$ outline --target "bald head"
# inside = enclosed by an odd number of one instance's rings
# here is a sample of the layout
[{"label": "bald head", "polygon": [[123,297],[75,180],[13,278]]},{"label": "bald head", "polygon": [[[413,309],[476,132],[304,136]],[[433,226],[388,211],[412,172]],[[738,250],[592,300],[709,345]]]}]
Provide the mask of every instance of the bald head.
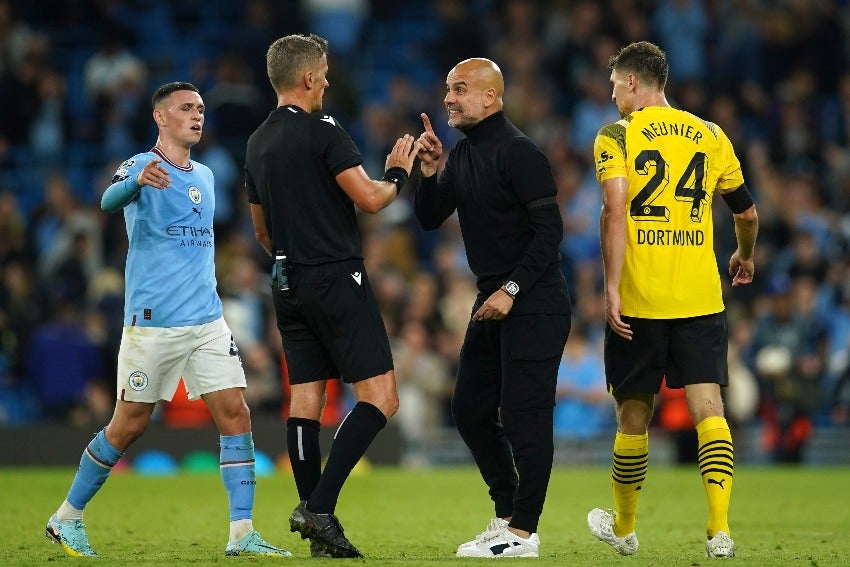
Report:
[{"label": "bald head", "polygon": [[500,69],[493,61],[483,58],[471,58],[458,63],[449,73],[446,80],[447,94],[444,101],[449,114],[449,125],[463,130],[473,126],[485,118],[503,109],[504,80]]},{"label": "bald head", "polygon": [[502,73],[498,65],[489,59],[481,58],[471,58],[458,63],[450,73],[461,74],[469,76],[482,90],[493,89],[501,107],[504,90],[504,81]]}]

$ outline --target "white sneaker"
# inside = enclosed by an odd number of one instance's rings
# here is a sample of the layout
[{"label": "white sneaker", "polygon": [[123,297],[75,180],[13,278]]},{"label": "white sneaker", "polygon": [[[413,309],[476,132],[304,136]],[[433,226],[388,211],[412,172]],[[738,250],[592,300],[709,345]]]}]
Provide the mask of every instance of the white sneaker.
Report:
[{"label": "white sneaker", "polygon": [[708,557],[723,558],[734,557],[735,553],[734,547],[734,542],[726,531],[720,531],[706,541],[706,556]]},{"label": "white sneaker", "polygon": [[499,533],[509,525],[508,521],[500,517],[496,517],[491,519],[486,529],[473,540],[462,544],[458,548],[458,553],[462,548],[474,547],[478,544],[489,539],[491,537]]},{"label": "white sneaker", "polygon": [[622,555],[632,555],[638,551],[639,543],[635,533],[633,532],[623,537],[617,537],[613,529],[615,515],[612,511],[595,508],[588,513],[587,520],[589,529],[592,534],[600,540],[612,546],[616,551]]},{"label": "white sneaker", "polygon": [[500,558],[517,557],[539,557],[539,537],[537,533],[533,533],[528,539],[522,538],[512,532],[505,526],[502,530],[490,533],[480,541],[476,541],[473,545],[464,545],[459,548],[456,555],[462,557]]}]

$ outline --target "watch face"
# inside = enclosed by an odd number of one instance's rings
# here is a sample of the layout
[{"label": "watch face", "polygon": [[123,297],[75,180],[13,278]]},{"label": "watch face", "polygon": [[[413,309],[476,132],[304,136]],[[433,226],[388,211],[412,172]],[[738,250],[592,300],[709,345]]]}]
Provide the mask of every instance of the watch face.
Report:
[{"label": "watch face", "polygon": [[507,281],[504,286],[506,291],[512,295],[514,295],[518,294],[519,290],[519,288],[518,284],[512,281]]}]

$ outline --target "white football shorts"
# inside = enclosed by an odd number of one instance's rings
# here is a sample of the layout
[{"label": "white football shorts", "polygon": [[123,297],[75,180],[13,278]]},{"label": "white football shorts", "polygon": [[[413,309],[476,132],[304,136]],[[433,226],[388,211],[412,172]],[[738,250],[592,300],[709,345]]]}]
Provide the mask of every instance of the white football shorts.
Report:
[{"label": "white football shorts", "polygon": [[205,394],[229,388],[246,387],[246,380],[240,357],[230,329],[222,317],[212,322],[194,326],[172,327],[153,327],[127,326],[123,328],[122,337],[118,358],[117,398],[124,401],[154,403],[161,399],[171,401],[182,377],[190,400],[194,400]]}]

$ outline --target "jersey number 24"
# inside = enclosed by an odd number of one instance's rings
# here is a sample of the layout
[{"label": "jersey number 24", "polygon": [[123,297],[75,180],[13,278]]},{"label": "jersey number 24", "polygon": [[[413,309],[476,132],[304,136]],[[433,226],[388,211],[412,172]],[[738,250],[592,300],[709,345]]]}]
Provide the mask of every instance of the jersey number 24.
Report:
[{"label": "jersey number 24", "polygon": [[[644,176],[650,173],[652,162],[655,166],[654,172],[645,185],[630,202],[630,216],[636,221],[669,221],[670,214],[667,206],[653,204],[669,185],[666,162],[659,151],[654,149],[647,149],[640,152],[635,159],[635,172]],[[701,222],[707,195],[704,189],[704,181],[706,166],[706,155],[696,151],[675,186],[675,199],[690,205],[690,220],[695,223]]]}]

